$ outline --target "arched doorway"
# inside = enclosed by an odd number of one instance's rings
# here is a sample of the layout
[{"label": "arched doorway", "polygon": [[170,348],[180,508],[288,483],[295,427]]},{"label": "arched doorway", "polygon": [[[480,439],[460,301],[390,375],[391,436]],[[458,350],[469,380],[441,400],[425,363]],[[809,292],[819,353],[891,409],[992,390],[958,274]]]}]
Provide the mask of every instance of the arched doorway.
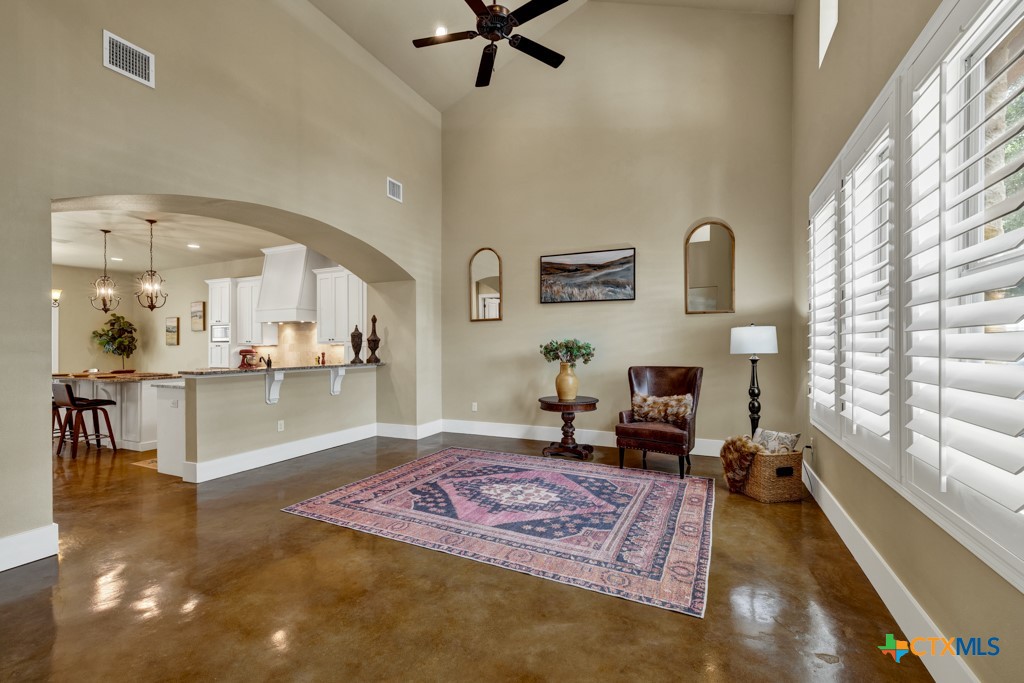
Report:
[{"label": "arched doorway", "polygon": [[308,247],[345,267],[367,284],[367,313],[377,315],[380,320],[379,333],[382,339],[383,358],[388,362],[376,375],[375,413],[379,422],[390,426],[416,423],[417,346],[415,318],[416,314],[416,284],[412,275],[382,250],[337,227],[297,213],[255,203],[182,195],[106,195],[58,199],[52,202],[52,213],[73,212],[106,212],[159,215],[195,216],[248,226],[271,233]]}]

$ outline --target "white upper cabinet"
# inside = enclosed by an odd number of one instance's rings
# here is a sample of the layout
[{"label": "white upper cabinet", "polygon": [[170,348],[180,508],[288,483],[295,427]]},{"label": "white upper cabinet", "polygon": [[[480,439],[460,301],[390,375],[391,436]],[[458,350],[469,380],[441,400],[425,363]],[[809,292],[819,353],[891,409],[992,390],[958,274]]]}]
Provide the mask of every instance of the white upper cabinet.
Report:
[{"label": "white upper cabinet", "polygon": [[237,283],[237,326],[234,338],[239,344],[260,345],[277,345],[277,324],[265,324],[257,321],[256,310],[259,299],[262,278],[257,276],[239,279]]},{"label": "white upper cabinet", "polygon": [[232,278],[206,280],[209,287],[209,324],[231,324]]},{"label": "white upper cabinet", "polygon": [[315,269],[317,280],[317,342],[323,344],[349,344],[354,326],[359,325],[361,331],[365,331],[364,315],[365,303],[365,283],[344,268]]}]

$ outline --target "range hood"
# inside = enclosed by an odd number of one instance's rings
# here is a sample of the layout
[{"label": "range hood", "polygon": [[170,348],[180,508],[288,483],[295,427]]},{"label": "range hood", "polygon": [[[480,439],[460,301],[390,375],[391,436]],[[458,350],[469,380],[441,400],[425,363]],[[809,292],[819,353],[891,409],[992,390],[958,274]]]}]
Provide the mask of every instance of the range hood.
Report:
[{"label": "range hood", "polygon": [[331,267],[336,265],[323,255],[297,244],[262,249],[265,257],[254,322],[266,323],[289,322],[317,322],[317,302],[316,279],[313,269]]}]

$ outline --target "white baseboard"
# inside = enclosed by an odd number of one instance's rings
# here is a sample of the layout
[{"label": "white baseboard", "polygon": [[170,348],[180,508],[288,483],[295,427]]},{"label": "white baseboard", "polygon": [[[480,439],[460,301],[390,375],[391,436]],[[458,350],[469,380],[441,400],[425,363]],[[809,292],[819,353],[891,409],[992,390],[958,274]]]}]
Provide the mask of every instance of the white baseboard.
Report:
[{"label": "white baseboard", "polygon": [[378,424],[369,424],[303,439],[288,443],[275,445],[211,460],[196,463],[185,461],[183,469],[183,480],[192,483],[200,483],[276,463],[365,439],[378,436]]},{"label": "white baseboard", "polygon": [[[908,638],[926,637],[943,637],[942,633],[899,578],[829,490],[805,461],[803,465],[803,481],[864,572],[884,603]],[[961,656],[929,656],[921,658],[932,677],[938,682],[975,682],[979,681]],[[886,634],[879,633],[879,643]],[[899,673],[894,669],[894,677]]]},{"label": "white baseboard", "polygon": [[417,426],[417,439],[421,439],[441,433],[443,430],[443,420],[439,419],[434,421],[422,424]]},{"label": "white baseboard", "polygon": [[[443,423],[443,432],[545,441],[557,441],[561,439],[561,427],[546,426],[445,419]],[[575,433],[575,438],[582,443],[615,448],[616,438],[614,432],[596,430],[578,429]],[[724,440],[697,438],[692,455],[718,456]]]},{"label": "white baseboard", "polygon": [[119,450],[127,450],[139,452],[153,450],[157,448],[157,441],[154,440],[142,442],[128,441],[122,441],[118,440],[117,445]]},{"label": "white baseboard", "polygon": [[54,523],[16,534],[0,538],[0,572],[58,554],[58,525]]},{"label": "white baseboard", "polygon": [[[453,420],[438,420],[420,425],[409,425],[389,423],[374,423],[284,444],[280,444],[198,463],[183,462],[183,480],[192,483],[200,483],[254,469],[375,436],[415,440],[445,432],[547,441],[558,441],[561,437],[561,429],[557,427]],[[615,447],[615,433],[594,430],[577,430],[576,436],[583,443]],[[697,439],[692,455],[718,456],[723,441],[711,439]]]},{"label": "white baseboard", "polygon": [[388,423],[377,423],[377,435],[384,437],[417,440],[442,432],[442,419],[419,425],[412,425]]}]

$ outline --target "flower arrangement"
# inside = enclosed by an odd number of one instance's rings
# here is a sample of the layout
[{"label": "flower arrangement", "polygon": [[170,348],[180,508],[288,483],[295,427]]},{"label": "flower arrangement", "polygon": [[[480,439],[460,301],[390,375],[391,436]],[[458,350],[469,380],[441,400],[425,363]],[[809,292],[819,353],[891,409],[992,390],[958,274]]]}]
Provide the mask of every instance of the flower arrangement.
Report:
[{"label": "flower arrangement", "polygon": [[583,342],[575,338],[558,341],[552,340],[546,344],[540,345],[540,352],[548,362],[570,363],[570,367],[575,368],[577,363],[581,361],[586,365],[594,358],[595,348],[588,342]]}]

